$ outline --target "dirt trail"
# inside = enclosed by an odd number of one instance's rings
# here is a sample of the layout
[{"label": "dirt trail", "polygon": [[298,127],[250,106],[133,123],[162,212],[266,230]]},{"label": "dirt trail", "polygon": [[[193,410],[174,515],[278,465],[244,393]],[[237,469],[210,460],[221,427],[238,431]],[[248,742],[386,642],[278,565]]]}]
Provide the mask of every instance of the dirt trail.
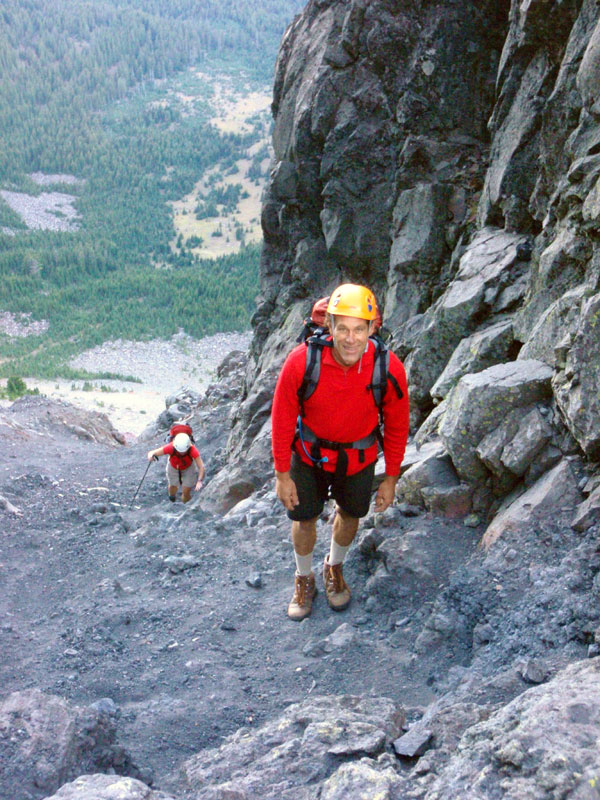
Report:
[{"label": "dirt trail", "polygon": [[[146,466],[146,445],[111,447],[82,440],[60,425],[60,412],[39,398],[30,398],[2,415],[22,429],[12,428],[0,455],[0,493],[23,510],[22,518],[1,511],[4,534],[0,543],[0,612],[3,642],[0,678],[5,693],[33,686],[84,704],[109,696],[121,707],[121,739],[140,768],[153,770],[156,786],[178,789],[177,766],[192,753],[220,743],[223,737],[243,726],[255,726],[311,693],[370,693],[390,696],[410,706],[428,702],[433,696],[426,682],[432,664],[422,663],[416,672],[409,652],[427,608],[417,596],[373,606],[363,590],[374,568],[355,546],[347,561],[347,579],[354,592],[354,602],[343,615],[330,612],[321,591],[311,618],[298,625],[287,620],[285,610],[291,594],[293,569],[289,525],[269,488],[244,515],[216,518],[201,509],[198,498],[187,506],[167,502],[162,464],[152,465],[131,512],[127,508]],[[465,558],[475,545],[476,536],[460,524],[422,519],[418,523],[429,535],[439,563],[449,564]],[[330,646],[325,639],[345,623],[355,639],[351,647]],[[329,529],[321,523],[316,554],[317,567],[329,543]],[[399,516],[398,525],[413,528],[415,520]],[[203,456],[211,462],[210,446],[205,443]],[[39,419],[50,420],[40,429]]]}]

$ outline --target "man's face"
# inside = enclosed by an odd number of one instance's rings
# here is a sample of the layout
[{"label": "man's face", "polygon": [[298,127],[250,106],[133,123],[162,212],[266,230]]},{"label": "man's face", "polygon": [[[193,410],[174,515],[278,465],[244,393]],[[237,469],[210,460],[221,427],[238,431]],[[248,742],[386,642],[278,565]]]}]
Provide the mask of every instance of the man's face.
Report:
[{"label": "man's face", "polygon": [[348,367],[352,366],[359,361],[366,349],[368,338],[371,332],[372,323],[366,320],[347,316],[336,315],[330,317],[330,328],[333,339],[333,357],[342,365]]}]

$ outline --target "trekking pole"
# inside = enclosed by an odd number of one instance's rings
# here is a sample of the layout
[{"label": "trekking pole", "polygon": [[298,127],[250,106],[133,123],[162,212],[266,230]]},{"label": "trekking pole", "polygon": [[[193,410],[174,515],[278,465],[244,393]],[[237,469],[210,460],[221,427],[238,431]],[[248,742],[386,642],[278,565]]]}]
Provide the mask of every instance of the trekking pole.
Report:
[{"label": "trekking pole", "polygon": [[158,456],[153,456],[152,460],[149,461],[145,471],[128,508],[130,510],[141,487],[150,466],[153,461],[158,461]]}]

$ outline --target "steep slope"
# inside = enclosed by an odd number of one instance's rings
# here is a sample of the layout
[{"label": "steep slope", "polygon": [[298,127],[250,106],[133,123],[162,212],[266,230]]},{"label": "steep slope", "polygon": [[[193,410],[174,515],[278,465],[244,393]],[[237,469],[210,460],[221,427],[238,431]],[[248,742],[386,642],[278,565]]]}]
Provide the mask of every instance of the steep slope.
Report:
[{"label": "steep slope", "polygon": [[273,101],[275,162],[263,208],[264,249],[261,268],[262,295],[254,320],[255,336],[245,395],[229,442],[229,461],[250,491],[269,475],[268,435],[270,399],[278,369],[312,300],[345,279],[368,282],[377,293],[396,350],[406,363],[411,397],[412,429],[418,443],[439,440],[473,509],[481,514],[494,513],[510,491],[522,492],[565,457],[577,456],[588,475],[596,472],[599,454],[598,353],[600,342],[596,320],[600,289],[596,237],[599,123],[595,100],[599,83],[596,64],[598,9],[596,3],[428,3],[417,11],[412,2],[311,2],[287,32],[279,53]]},{"label": "steep slope", "polygon": [[[597,105],[600,8],[593,1],[506,3],[312,0],[282,40],[274,93],[276,160],[263,210],[262,298],[254,318],[255,337],[239,398],[213,388],[214,418],[201,418],[212,468],[201,502],[170,520],[160,508],[111,521],[129,534],[141,558],[121,542],[122,577],[136,591],[103,607],[97,586],[80,629],[102,637],[116,625],[126,666],[122,694],[126,743],[141,740],[142,759],[159,764],[160,785],[195,800],[270,798],[515,798],[598,798],[598,655],[600,651],[599,453],[600,287],[597,240],[600,123]],[[409,374],[414,438],[394,509],[365,519],[346,569],[356,597],[346,617],[334,619],[319,599],[311,618],[297,627],[284,618],[292,571],[288,526],[270,486],[269,415],[274,380],[311,300],[345,278],[370,282]],[[94,667],[85,637],[74,627],[70,646]],[[112,674],[105,684],[84,681],[81,695],[116,689]],[[44,688],[75,694],[55,668]],[[32,642],[21,642],[38,676],[46,665],[31,656]],[[257,600],[254,571],[264,575],[265,597]],[[138,641],[151,641],[145,663],[139,663]],[[159,502],[159,477],[145,501]],[[105,623],[95,631],[90,619],[101,612]],[[120,617],[114,605],[127,602],[130,614]],[[319,547],[327,542],[326,523],[319,527]],[[230,412],[228,446],[222,425]],[[19,684],[10,671],[5,686]]]}]

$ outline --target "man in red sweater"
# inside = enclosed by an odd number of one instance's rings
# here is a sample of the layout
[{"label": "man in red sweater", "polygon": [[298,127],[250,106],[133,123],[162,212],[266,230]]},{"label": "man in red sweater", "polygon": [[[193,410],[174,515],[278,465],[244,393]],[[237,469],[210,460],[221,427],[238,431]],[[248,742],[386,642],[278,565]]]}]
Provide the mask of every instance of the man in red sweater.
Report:
[{"label": "man in red sweater", "polygon": [[[344,610],[350,603],[350,591],[343,577],[342,563],[358,529],[359,519],[367,514],[370,503],[377,451],[376,431],[378,423],[378,410],[372,391],[375,344],[369,337],[373,332],[377,313],[374,295],[366,287],[345,283],[334,291],[327,306],[327,322],[331,335],[321,352],[320,373],[315,391],[302,402],[299,393],[305,374],[308,347],[302,343],[292,351],[283,365],[275,390],[272,413],[272,443],[276,480],[276,492],[292,521],[292,535],[296,564],[294,595],[288,607],[288,616],[295,620],[305,619],[311,612],[313,599],[317,592],[312,566],[313,551],[316,541],[316,522],[329,495],[336,501],[330,550],[323,567],[323,579],[329,606],[336,611]],[[408,396],[404,366],[393,353],[389,353],[389,367],[383,404],[385,476],[376,493],[375,511],[382,512],[392,503],[407,440],[409,421]]]}]

